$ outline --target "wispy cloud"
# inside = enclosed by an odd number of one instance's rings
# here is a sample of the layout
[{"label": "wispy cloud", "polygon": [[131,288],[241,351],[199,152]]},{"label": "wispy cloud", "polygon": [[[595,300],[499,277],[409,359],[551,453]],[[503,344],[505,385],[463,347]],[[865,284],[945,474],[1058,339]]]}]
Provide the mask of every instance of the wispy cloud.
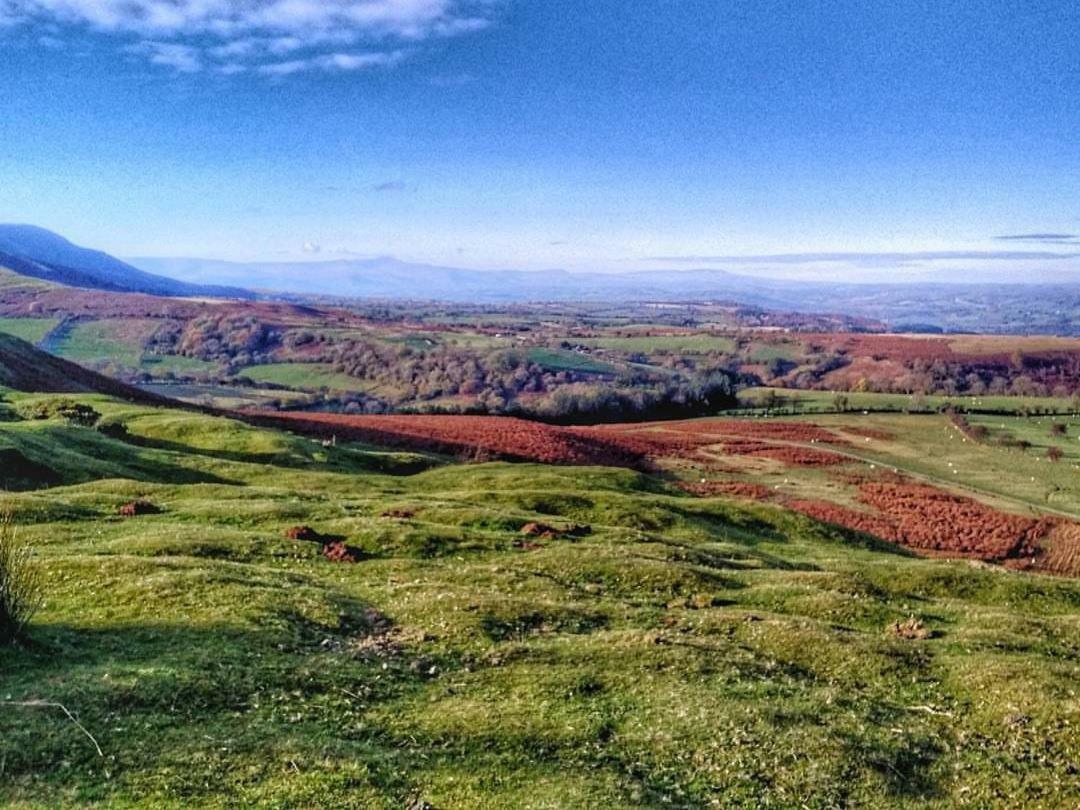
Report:
[{"label": "wispy cloud", "polygon": [[334,72],[350,72],[374,67],[395,65],[404,59],[406,55],[404,51],[388,52],[348,53],[332,53],[306,58],[261,64],[255,70],[264,75],[280,77],[311,71]]},{"label": "wispy cloud", "polygon": [[396,180],[377,183],[371,187],[373,191],[380,192],[398,192],[407,190],[407,185],[404,181]]},{"label": "wispy cloud", "polygon": [[170,68],[180,73],[195,73],[203,70],[203,63],[201,53],[197,48],[183,44],[155,41],[144,41],[131,46],[127,49],[130,53],[144,56],[153,64]]},{"label": "wispy cloud", "polygon": [[746,255],[692,255],[651,257],[649,261],[683,264],[745,264],[802,265],[830,263],[862,267],[944,261],[1027,261],[1072,259],[1080,257],[1078,252],[1026,251],[925,251],[903,252],[836,252]]},{"label": "wispy cloud", "polygon": [[491,16],[504,0],[0,0],[0,24],[46,27],[59,25],[83,27],[130,40],[121,46],[148,59],[151,63],[187,73],[206,69],[221,73],[250,73],[279,76],[310,70],[351,71],[378,65],[389,66],[400,62],[408,49],[430,39],[460,36],[484,29],[493,23]]},{"label": "wispy cloud", "polygon": [[994,236],[995,240],[1007,242],[1022,243],[1064,245],[1074,245],[1080,248],[1080,234],[1043,232],[1039,233],[1013,234]]}]

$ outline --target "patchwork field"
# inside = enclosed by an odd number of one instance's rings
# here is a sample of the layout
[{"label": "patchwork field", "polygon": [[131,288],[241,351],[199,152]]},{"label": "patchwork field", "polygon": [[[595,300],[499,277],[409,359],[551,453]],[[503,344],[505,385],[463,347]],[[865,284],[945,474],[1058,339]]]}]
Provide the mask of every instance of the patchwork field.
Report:
[{"label": "patchwork field", "polygon": [[[1080,752],[1078,703],[1080,583],[957,560],[928,559],[769,503],[742,501],[738,492],[704,497],[685,491],[691,478],[608,467],[452,462],[446,456],[339,441],[326,443],[223,419],[137,407],[86,394],[78,398],[103,414],[97,429],[53,420],[0,423],[0,451],[52,472],[55,481],[2,499],[46,572],[47,605],[33,624],[30,646],[0,651],[6,706],[0,717],[1,802],[37,806],[84,804],[497,807],[851,805],[880,807],[1068,805]],[[710,428],[681,426],[660,438],[657,426],[591,430],[632,448],[699,447],[703,434],[736,429],[727,420]],[[834,427],[748,423],[742,441],[815,443]],[[763,465],[761,476],[832,475],[822,467],[771,467],[778,462],[735,453],[722,460]],[[21,411],[54,399],[8,393],[9,406]],[[86,732],[59,711],[34,702],[62,703]],[[853,447],[865,424],[844,438]],[[714,474],[729,482],[750,474]]]},{"label": "patchwork field", "polygon": [[1080,339],[1067,337],[883,333],[883,324],[857,318],[805,315],[720,304],[544,304],[495,306],[322,300],[305,303],[164,298],[73,289],[49,285],[0,286],[0,332],[5,325],[49,350],[134,385],[165,379],[198,387],[194,400],[232,408],[236,397],[215,398],[217,387],[277,388],[306,395],[306,407],[349,413],[438,412],[522,416],[553,421],[623,421],[716,413],[717,403],[702,391],[754,390],[774,412],[778,401],[801,410],[830,410],[838,392],[850,397],[846,408],[925,409],[939,402],[970,402],[983,411],[1028,406],[1080,409]]},{"label": "patchwork field", "polygon": [[342,373],[334,371],[332,367],[326,364],[310,363],[283,363],[248,367],[239,372],[239,376],[258,382],[265,382],[289,388],[304,390],[318,390],[323,388],[332,390],[353,391],[365,390],[366,386],[363,381]]}]

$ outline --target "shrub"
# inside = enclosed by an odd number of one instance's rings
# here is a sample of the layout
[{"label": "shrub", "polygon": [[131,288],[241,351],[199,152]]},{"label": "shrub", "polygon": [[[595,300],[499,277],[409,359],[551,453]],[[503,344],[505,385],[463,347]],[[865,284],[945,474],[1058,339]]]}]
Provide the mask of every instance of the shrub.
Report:
[{"label": "shrub", "polygon": [[32,561],[32,553],[29,546],[19,541],[10,513],[1,513],[0,518],[0,645],[10,644],[19,638],[31,618],[42,605],[42,593],[40,571]]},{"label": "shrub", "polygon": [[23,404],[18,409],[19,415],[28,420],[47,420],[57,418],[61,418],[79,426],[92,427],[100,420],[101,414],[89,405],[66,398],[62,399],[53,399]]}]

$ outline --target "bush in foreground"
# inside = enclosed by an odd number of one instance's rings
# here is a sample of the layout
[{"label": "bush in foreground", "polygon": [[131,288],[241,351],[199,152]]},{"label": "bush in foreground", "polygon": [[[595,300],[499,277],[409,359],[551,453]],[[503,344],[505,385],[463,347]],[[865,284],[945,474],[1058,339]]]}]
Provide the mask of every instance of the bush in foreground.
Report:
[{"label": "bush in foreground", "polygon": [[10,513],[0,514],[0,645],[10,644],[19,638],[29,621],[42,604],[42,590],[39,570],[32,561],[30,547],[19,540]]}]

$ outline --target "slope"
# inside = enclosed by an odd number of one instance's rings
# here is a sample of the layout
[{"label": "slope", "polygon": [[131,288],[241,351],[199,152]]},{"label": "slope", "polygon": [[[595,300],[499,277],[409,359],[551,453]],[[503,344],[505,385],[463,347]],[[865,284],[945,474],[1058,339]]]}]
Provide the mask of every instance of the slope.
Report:
[{"label": "slope", "polygon": [[0,224],[0,267],[5,267],[21,275],[70,286],[118,292],[138,292],[166,296],[208,296],[234,298],[253,298],[252,294],[241,288],[192,284],[142,271],[105,253],[76,246],[59,235],[35,226]]},{"label": "slope", "polygon": [[166,398],[144,392],[44,352],[27,342],[6,333],[0,333],[0,387],[25,392],[54,393],[101,393],[127,401],[162,405],[173,404]]},{"label": "slope", "polygon": [[[805,806],[911,807],[1068,805],[1075,782],[1078,583],[880,551],[853,535],[767,505],[695,498],[633,471],[518,464],[448,465],[414,475],[368,474],[344,462],[362,449],[321,445],[206,417],[92,399],[132,440],[96,436],[111,466],[93,479],[78,475],[83,461],[60,456],[95,432],[57,422],[0,424],[0,437],[55,446],[59,473],[82,483],[3,499],[47,570],[48,603],[33,625],[31,646],[0,650],[6,705],[0,715],[0,803],[19,806],[621,807]],[[347,539],[359,562],[341,565],[323,557],[318,544],[288,540],[285,531],[300,524]],[[139,497],[162,509],[157,515],[122,519],[117,507]],[[102,753],[62,714],[33,701],[61,703],[92,734]],[[552,536],[521,533],[530,522],[554,527]]]}]

